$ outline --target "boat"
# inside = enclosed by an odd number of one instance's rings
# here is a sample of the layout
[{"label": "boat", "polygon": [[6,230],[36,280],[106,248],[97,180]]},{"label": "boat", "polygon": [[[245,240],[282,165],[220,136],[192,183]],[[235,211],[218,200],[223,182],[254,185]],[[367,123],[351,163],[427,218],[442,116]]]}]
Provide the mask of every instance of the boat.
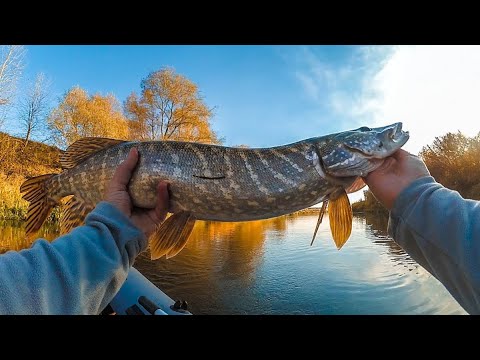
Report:
[{"label": "boat", "polygon": [[102,311],[101,315],[192,315],[188,310],[188,302],[180,300],[175,301],[157,287],[136,269],[132,267],[129,272],[125,282],[114,298],[106,308]]}]

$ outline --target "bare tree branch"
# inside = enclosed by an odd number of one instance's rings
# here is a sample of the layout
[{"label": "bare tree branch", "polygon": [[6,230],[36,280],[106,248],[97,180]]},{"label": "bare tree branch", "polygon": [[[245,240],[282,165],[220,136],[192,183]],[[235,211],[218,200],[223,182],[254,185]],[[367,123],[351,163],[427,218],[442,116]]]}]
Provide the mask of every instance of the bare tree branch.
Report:
[{"label": "bare tree branch", "polygon": [[24,147],[26,147],[32,135],[43,130],[46,130],[48,111],[49,89],[51,84],[44,74],[38,74],[34,83],[27,90],[24,97],[19,102],[19,118],[24,140]]},{"label": "bare tree branch", "polygon": [[9,104],[12,97],[15,92],[17,82],[21,75],[24,65],[25,47],[18,45],[0,45],[0,105],[3,106]]}]

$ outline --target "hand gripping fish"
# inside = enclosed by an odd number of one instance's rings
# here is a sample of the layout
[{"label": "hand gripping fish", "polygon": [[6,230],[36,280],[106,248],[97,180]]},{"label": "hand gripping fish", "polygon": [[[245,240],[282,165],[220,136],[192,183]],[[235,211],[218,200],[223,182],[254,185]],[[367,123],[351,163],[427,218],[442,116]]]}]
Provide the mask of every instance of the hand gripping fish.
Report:
[{"label": "hand gripping fish", "polygon": [[350,236],[352,225],[352,211],[347,194],[360,190],[366,185],[361,178],[380,166],[386,157],[394,153],[408,141],[409,133],[403,131],[401,122],[388,126],[371,129],[367,127],[308,139],[286,145],[269,148],[239,148],[175,141],[128,141],[100,138],[83,138],[71,145],[59,158],[64,171],[58,174],[48,174],[26,180],[20,188],[24,199],[30,202],[27,215],[26,233],[30,238],[37,232],[54,206],[59,205],[62,198],[73,195],[65,204],[60,224],[62,234],[83,223],[86,216],[103,198],[104,191],[118,165],[125,160],[131,148],[136,147],[139,153],[139,161],[129,184],[129,192],[135,207],[155,208],[157,183],[163,179],[170,183],[170,210],[173,214],[159,226],[150,239],[151,259],[157,259],[165,255],[168,259],[179,253],[185,245],[196,220],[205,220],[231,222],[265,219],[287,214],[323,202],[316,228],[313,235],[312,244],[328,204],[328,211],[332,236],[338,249],[342,247]]}]

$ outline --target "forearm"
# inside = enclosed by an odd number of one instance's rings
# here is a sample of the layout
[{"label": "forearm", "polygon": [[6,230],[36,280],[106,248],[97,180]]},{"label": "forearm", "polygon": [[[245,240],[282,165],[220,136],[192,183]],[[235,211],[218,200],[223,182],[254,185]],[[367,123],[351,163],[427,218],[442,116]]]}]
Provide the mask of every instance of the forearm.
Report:
[{"label": "forearm", "polygon": [[31,248],[17,252],[8,252],[0,257],[0,314],[98,314],[110,302],[122,285],[137,255],[146,248],[147,242],[142,232],[133,225],[127,217],[110,204],[102,202],[87,217],[84,226],[79,227],[50,243],[45,240],[38,240]]},{"label": "forearm", "polygon": [[390,214],[389,233],[402,248],[415,260],[439,280],[466,311],[472,314],[480,314],[480,203],[475,201],[463,199],[457,192],[447,189],[435,182],[432,177],[425,177],[415,181],[399,195]]}]

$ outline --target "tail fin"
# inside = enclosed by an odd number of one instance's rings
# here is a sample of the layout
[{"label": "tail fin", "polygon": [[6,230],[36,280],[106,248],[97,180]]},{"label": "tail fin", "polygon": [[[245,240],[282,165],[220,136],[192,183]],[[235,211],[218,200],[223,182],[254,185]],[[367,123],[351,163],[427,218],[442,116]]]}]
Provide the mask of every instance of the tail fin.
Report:
[{"label": "tail fin", "polygon": [[48,180],[57,174],[47,174],[32,178],[27,180],[21,185],[20,190],[21,193],[25,193],[22,198],[30,202],[27,213],[26,230],[26,236],[30,238],[32,236],[38,231],[54,206],[58,204],[54,200],[49,197],[49,193],[47,185]]}]

